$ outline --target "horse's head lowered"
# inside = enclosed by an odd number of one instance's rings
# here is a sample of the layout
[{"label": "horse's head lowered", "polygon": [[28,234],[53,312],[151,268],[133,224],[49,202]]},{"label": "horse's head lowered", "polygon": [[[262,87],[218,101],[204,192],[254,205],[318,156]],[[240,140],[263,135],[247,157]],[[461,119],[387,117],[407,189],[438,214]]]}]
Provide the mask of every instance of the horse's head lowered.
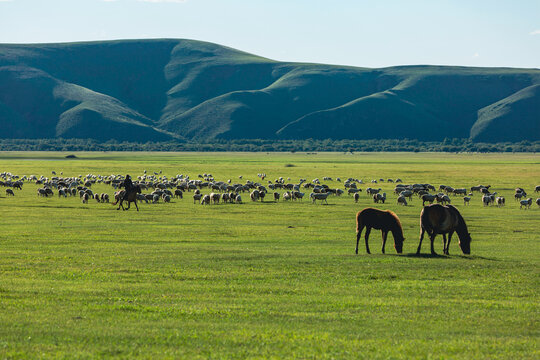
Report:
[{"label": "horse's head lowered", "polygon": [[395,234],[394,232],[394,245],[395,249],[398,254],[401,254],[403,249],[403,244],[405,240],[405,239],[402,232],[399,232],[399,236],[397,231]]},{"label": "horse's head lowered", "polygon": [[461,235],[460,236],[458,232],[459,240],[459,245],[463,253],[467,255],[470,255],[471,251],[470,245],[471,241],[471,237],[470,233],[467,232]]}]

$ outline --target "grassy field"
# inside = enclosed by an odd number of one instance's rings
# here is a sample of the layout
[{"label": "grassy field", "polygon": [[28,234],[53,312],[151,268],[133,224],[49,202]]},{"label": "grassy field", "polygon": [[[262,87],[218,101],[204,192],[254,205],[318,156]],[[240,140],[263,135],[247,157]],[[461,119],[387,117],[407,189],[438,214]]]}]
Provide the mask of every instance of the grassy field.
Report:
[{"label": "grassy field", "polygon": [[[372,179],[402,178],[405,183],[427,183],[457,187],[487,184],[507,198],[506,208],[483,207],[477,193],[466,208],[458,197],[452,199],[464,216],[473,238],[471,256],[462,256],[455,237],[448,256],[429,256],[429,241],[424,241],[421,257],[414,254],[418,243],[421,202],[416,198],[406,207],[397,206],[392,183],[375,184],[388,194],[387,204],[373,204],[363,191],[358,205],[347,195],[329,198],[328,205],[313,205],[310,201],[296,202],[194,205],[190,194],[169,204],[140,204],[141,211],[118,212],[111,204],[83,203],[77,198],[37,198],[37,184],[27,183],[10,198],[0,187],[0,358],[328,358],[511,359],[540,357],[540,256],[540,210],[534,203],[530,210],[521,210],[512,198],[516,186],[524,187],[534,199],[534,186],[540,184],[540,157],[535,154],[337,154],[79,153],[76,160],[66,160],[63,153],[0,153],[0,171],[21,175],[51,175],[53,170],[66,176],[152,173],[197,175],[210,172],[217,180],[260,181],[256,174],[265,172],[269,180],[282,176],[296,183],[300,178],[351,177],[365,180],[364,191]],[[355,213],[367,206],[393,210],[400,216],[406,239],[403,255],[396,255],[390,235],[386,256],[380,253],[381,234],[375,230],[370,237],[371,256],[361,245],[359,255],[354,255]],[[93,191],[113,193],[112,187],[96,183]],[[435,250],[442,254],[442,239],[436,238]],[[338,181],[322,181],[330,186],[344,188]]]}]

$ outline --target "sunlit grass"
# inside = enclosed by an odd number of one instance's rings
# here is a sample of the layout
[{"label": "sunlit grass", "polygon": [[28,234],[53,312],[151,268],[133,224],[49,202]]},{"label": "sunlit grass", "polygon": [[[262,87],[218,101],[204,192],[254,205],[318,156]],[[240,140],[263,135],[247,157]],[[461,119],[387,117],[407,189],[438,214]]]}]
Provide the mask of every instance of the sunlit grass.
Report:
[{"label": "sunlit grass", "polygon": [[[105,357],[234,358],[259,357],[280,358],[535,358],[539,357],[539,209],[521,210],[512,198],[515,186],[524,187],[531,195],[540,178],[540,158],[534,154],[477,155],[463,154],[261,154],[239,153],[124,154],[80,153],[77,160],[65,160],[60,153],[0,153],[0,172],[51,176],[52,170],[65,176],[151,173],[196,175],[210,172],[217,179],[235,182],[260,181],[256,174],[264,172],[271,181],[280,176],[296,181],[331,176],[330,186],[343,187],[335,178],[363,178],[366,186],[381,187],[390,197],[385,205],[374,205],[363,192],[358,205],[347,195],[329,198],[329,205],[314,205],[307,201],[292,203],[252,203],[244,193],[244,205],[194,206],[189,193],[170,204],[140,205],[141,211],[118,212],[111,204],[81,203],[78,198],[37,198],[36,185],[28,183],[12,198],[1,195],[2,230],[0,236],[0,358],[94,358]],[[477,194],[467,208],[457,198],[452,198],[466,219],[473,237],[472,256],[462,256],[455,238],[450,248],[451,256],[431,257],[428,242],[424,242],[423,256],[414,256],[418,242],[421,202],[415,198],[408,207],[397,206],[390,182],[369,183],[373,179],[401,177],[405,183],[445,184],[460,188],[485,183],[507,198],[506,208],[484,208]],[[381,233],[373,231],[370,240],[372,256],[361,245],[360,255],[354,256],[354,213],[367,206],[394,210],[401,218],[406,239],[403,255],[396,255],[390,238],[386,255],[380,254]],[[97,183],[92,190],[112,194],[112,188]],[[434,248],[442,254],[442,239],[438,238]]]}]

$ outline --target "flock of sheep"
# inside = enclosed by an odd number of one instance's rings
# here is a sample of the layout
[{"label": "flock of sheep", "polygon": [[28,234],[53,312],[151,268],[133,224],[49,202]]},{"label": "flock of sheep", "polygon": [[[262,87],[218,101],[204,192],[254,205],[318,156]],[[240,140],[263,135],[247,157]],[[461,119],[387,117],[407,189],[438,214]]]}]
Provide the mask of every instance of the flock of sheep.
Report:
[{"label": "flock of sheep", "polygon": [[[183,198],[185,193],[192,193],[193,202],[203,205],[226,203],[242,203],[245,198],[254,202],[269,199],[273,201],[301,201],[309,191],[309,199],[314,203],[318,201],[327,203],[330,196],[341,196],[346,193],[357,203],[360,198],[362,180],[351,178],[344,179],[325,177],[321,181],[317,178],[310,181],[302,179],[295,183],[281,177],[272,180],[266,180],[266,174],[258,174],[259,181],[218,181],[210,174],[199,174],[195,180],[186,175],[176,175],[169,178],[156,172],[152,175],[145,173],[138,176],[135,183],[148,193],[137,194],[138,201],[147,203],[170,202],[172,198]],[[54,171],[51,177],[31,175],[20,176],[3,171],[0,175],[0,186],[5,187],[5,196],[15,196],[14,189],[22,190],[24,184],[30,182],[38,185],[37,195],[41,197],[54,196],[55,192],[60,197],[79,197],[84,204],[91,200],[103,203],[109,203],[109,193],[93,193],[92,186],[97,183],[108,185],[116,192],[113,196],[117,199],[120,193],[119,187],[125,178],[121,175],[92,175],[70,177],[58,176]],[[402,179],[379,179],[370,181],[373,185],[381,182],[396,183],[393,191],[397,198],[397,204],[407,206],[415,196],[421,200],[423,205],[435,202],[445,204],[460,196],[465,206],[469,204],[475,192],[480,193],[483,206],[496,206],[501,207],[505,205],[505,198],[490,190],[490,185],[481,185],[473,186],[469,189],[440,185],[437,190],[432,184],[403,184]],[[520,204],[520,208],[528,209],[534,201],[523,188],[517,187],[513,198]],[[387,195],[381,188],[367,187],[364,192],[376,203],[386,203]],[[540,184],[533,190],[540,193]],[[536,204],[540,207],[540,198],[536,198]],[[329,182],[335,186],[328,186]],[[239,180],[244,179],[240,175]],[[209,193],[204,194],[207,189]]]}]

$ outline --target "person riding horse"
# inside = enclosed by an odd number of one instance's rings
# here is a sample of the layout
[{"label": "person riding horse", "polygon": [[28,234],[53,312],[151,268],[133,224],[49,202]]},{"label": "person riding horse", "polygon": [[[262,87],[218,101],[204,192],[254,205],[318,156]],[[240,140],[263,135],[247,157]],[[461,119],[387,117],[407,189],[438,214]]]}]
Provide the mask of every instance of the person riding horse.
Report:
[{"label": "person riding horse", "polygon": [[129,174],[128,173],[123,181],[120,186],[125,188],[125,192],[123,198],[123,200],[127,200],[128,195],[132,190],[134,187],[134,185],[131,178]]}]

